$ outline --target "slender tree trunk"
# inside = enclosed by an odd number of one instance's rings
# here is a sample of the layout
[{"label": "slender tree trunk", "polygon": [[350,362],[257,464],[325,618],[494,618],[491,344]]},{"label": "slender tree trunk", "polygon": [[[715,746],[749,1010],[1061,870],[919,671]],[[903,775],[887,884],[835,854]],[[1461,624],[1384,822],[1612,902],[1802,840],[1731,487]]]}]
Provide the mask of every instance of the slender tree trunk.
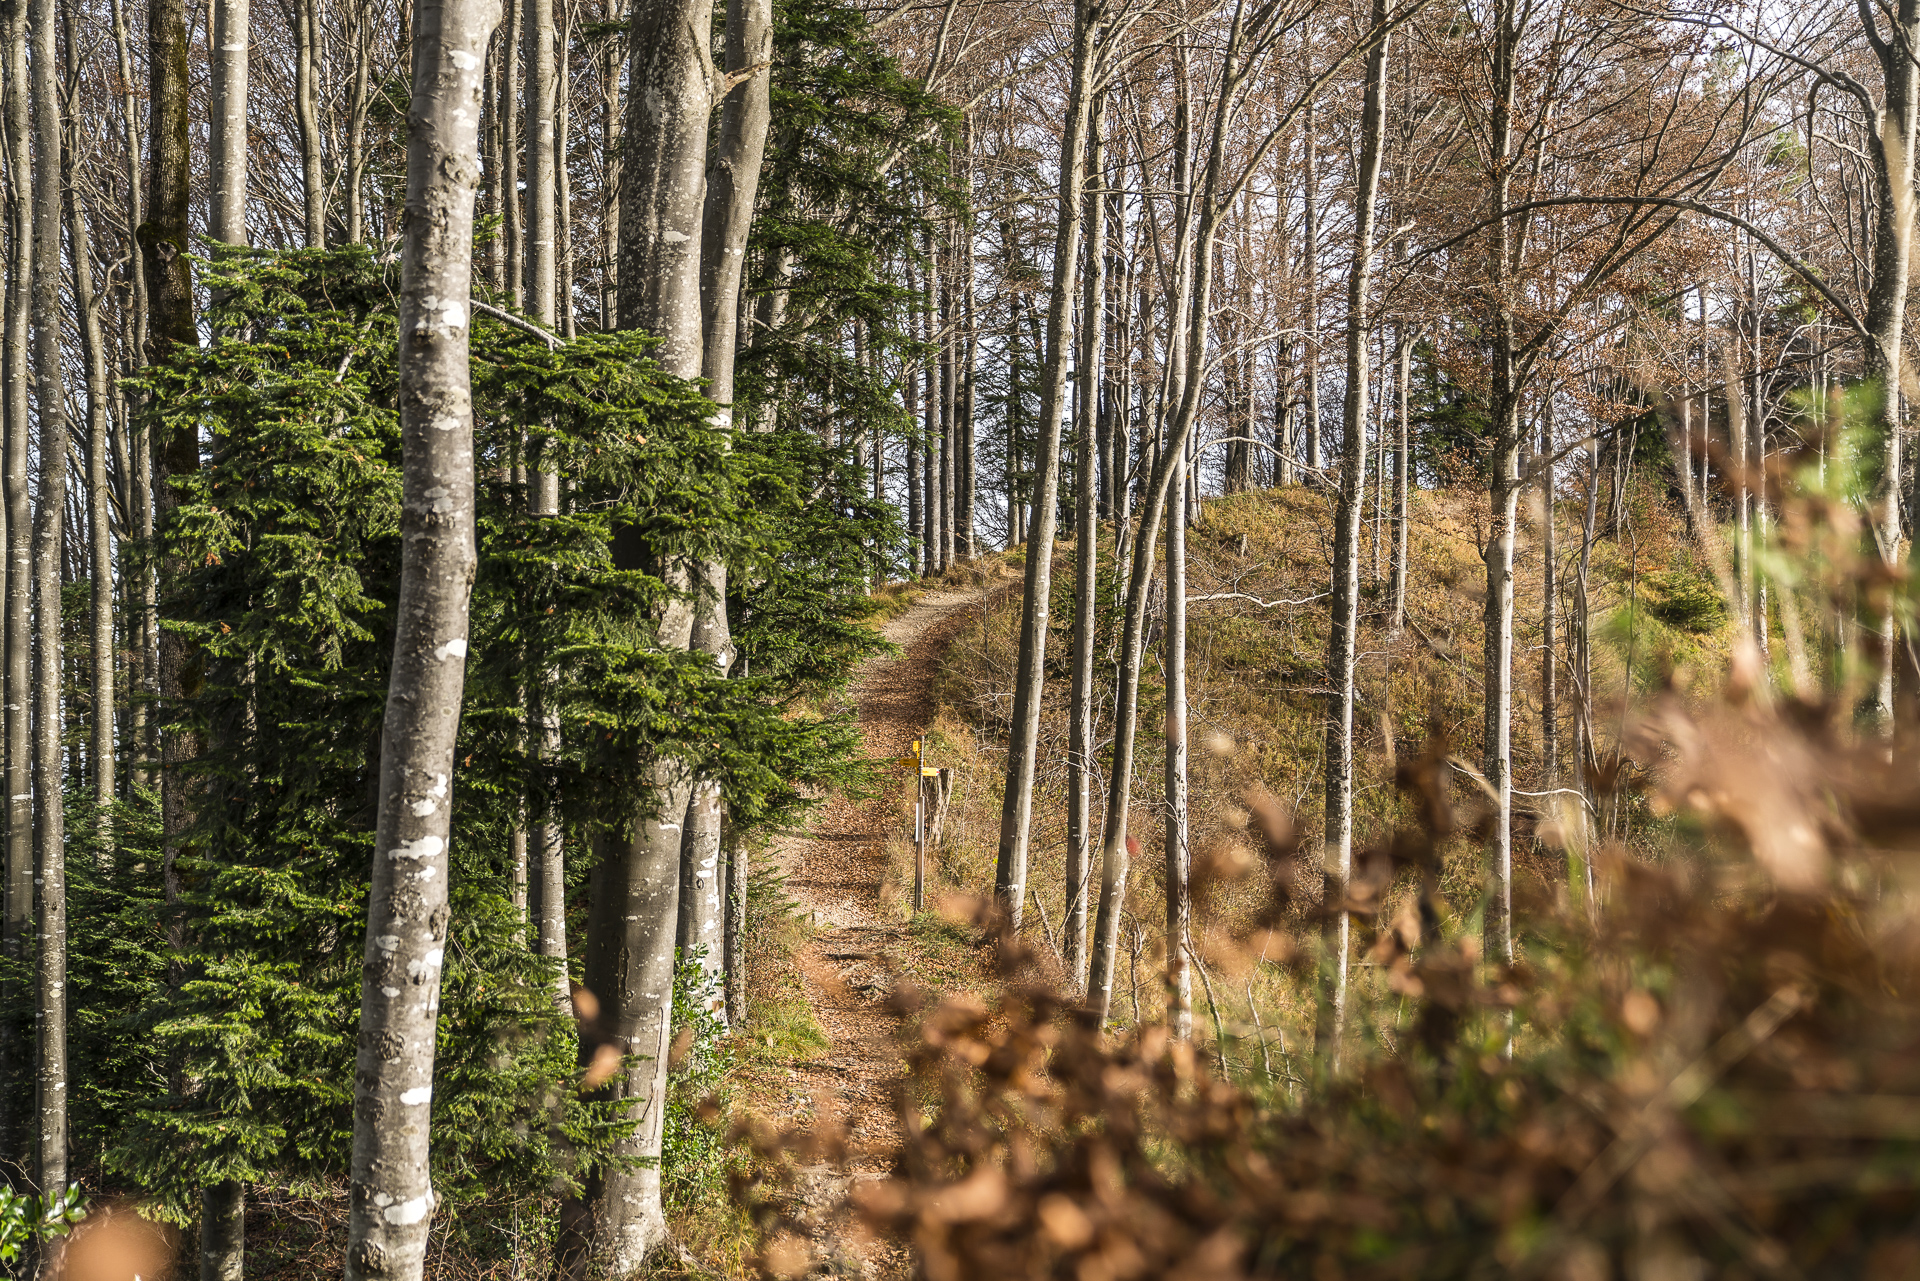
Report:
[{"label": "slender tree trunk", "polygon": [[[727,74],[746,76],[722,100],[718,144],[707,166],[700,263],[703,350],[702,369],[727,428],[732,428],[741,282],[770,119],[772,0],[729,0],[724,64]],[[726,933],[721,861],[724,817],[719,787],[709,779],[695,782],[684,841],[680,937],[689,954],[697,954],[709,981],[705,1000],[723,1022],[728,1017],[724,978]],[[701,589],[691,639],[693,649],[709,655],[724,675],[735,658],[727,615],[725,564],[713,561],[700,564],[695,573]],[[745,859],[745,850],[736,848],[734,857]]]},{"label": "slender tree trunk", "polygon": [[[1128,830],[1147,592],[1152,572],[1157,531],[1177,468],[1198,417],[1205,377],[1184,377],[1179,405],[1167,432],[1167,438],[1141,488],[1138,531],[1133,538],[1116,667],[1115,726],[1101,854],[1101,886],[1086,1006],[1103,1023],[1108,1015],[1117,959],[1121,916],[1133,845]],[[1168,316],[1169,346],[1184,340],[1186,367],[1203,370],[1211,303],[1211,258],[1221,212],[1218,202],[1226,136],[1233,118],[1238,87],[1248,71],[1240,57],[1244,27],[1237,16],[1229,37],[1222,77],[1215,87],[1215,116],[1204,177],[1194,200],[1199,217],[1190,250],[1176,276],[1192,273],[1190,294]]]},{"label": "slender tree trunk", "polygon": [[935,484],[939,492],[937,534],[939,566],[943,572],[954,563],[956,417],[959,403],[958,382],[958,338],[955,325],[955,288],[958,276],[955,264],[957,241],[953,228],[949,225],[942,279],[940,324],[942,333],[941,352],[942,367],[940,433],[937,450],[938,470]]},{"label": "slender tree trunk", "polygon": [[[89,225],[81,194],[71,180],[76,122],[68,121],[66,161],[70,171],[65,195],[70,257],[73,264],[75,301],[86,382],[87,442],[85,499],[87,503],[91,600],[92,781],[96,812],[96,836],[103,859],[112,858],[112,805],[116,797],[116,684],[113,565],[108,464],[111,385],[92,274],[93,255]],[[77,42],[69,25],[67,45],[69,81],[78,80]]]},{"label": "slender tree trunk", "polygon": [[[1321,483],[1325,478],[1317,473],[1324,467],[1323,438],[1320,396],[1320,361],[1318,319],[1319,265],[1318,261],[1319,217],[1317,149],[1319,145],[1315,103],[1309,101],[1303,119],[1304,223],[1303,229],[1304,345],[1307,362],[1307,402],[1306,463],[1315,472],[1308,477],[1311,483]],[[1311,28],[1305,36],[1309,74],[1311,70]]]},{"label": "slender tree trunk", "polygon": [[[1091,801],[1095,766],[1094,727],[1095,706],[1094,681],[1097,577],[1098,571],[1096,502],[1100,405],[1103,397],[1107,193],[1097,189],[1088,192],[1086,268],[1081,307],[1081,342],[1078,373],[1079,397],[1075,464],[1076,486],[1075,581],[1072,637],[1066,879],[1066,902],[1062,930],[1063,954],[1071,986],[1084,990],[1087,966],[1088,887],[1091,869]],[[1088,171],[1097,187],[1105,170],[1101,105],[1094,106],[1089,117]]]},{"label": "slender tree trunk", "polygon": [[[1325,832],[1326,983],[1317,1030],[1318,1052],[1331,1068],[1339,1068],[1345,1027],[1347,979],[1351,946],[1351,920],[1344,909],[1352,867],[1354,742],[1353,736],[1358,618],[1360,528],[1365,512],[1369,386],[1368,312],[1373,269],[1373,241],[1384,134],[1384,99],[1388,40],[1384,38],[1369,52],[1362,112],[1359,164],[1353,200],[1353,258],[1349,274],[1346,337],[1347,378],[1343,407],[1343,435],[1334,539],[1327,679],[1332,692],[1325,756],[1326,813]],[[1386,0],[1373,0],[1372,23],[1378,27],[1386,22]]]},{"label": "slender tree trunk", "polygon": [[250,243],[246,222],[248,183],[248,152],[247,141],[250,23],[250,0],[214,0],[211,94],[209,113],[209,147],[210,179],[208,229],[213,240],[242,246]]},{"label": "slender tree trunk", "polygon": [[1555,395],[1549,388],[1542,420],[1540,447],[1543,470],[1541,481],[1545,522],[1542,547],[1543,575],[1541,674],[1541,740],[1543,788],[1550,790],[1558,787],[1560,767],[1558,746],[1559,724],[1557,669],[1558,655],[1557,542],[1556,490],[1552,459],[1555,447]]},{"label": "slender tree trunk", "polygon": [[956,422],[955,542],[956,554],[963,561],[978,555],[975,540],[975,510],[976,498],[975,449],[976,377],[979,341],[976,306],[974,223],[971,195],[974,187],[973,118],[969,112],[962,124],[962,148],[966,156],[965,179],[969,202],[957,231],[958,243],[955,265],[959,274],[964,341],[960,346],[961,373]]},{"label": "slender tree trunk", "polygon": [[[7,233],[10,250],[0,362],[4,373],[4,457],[0,464],[0,485],[4,490],[6,550],[4,597],[7,912],[5,946],[24,986],[34,909],[34,858],[32,838],[30,658],[31,536],[27,470],[32,389],[30,355],[34,236],[31,229],[30,130],[26,0],[6,0],[0,7],[0,32],[4,37],[4,131],[7,159]],[[0,1013],[5,1022],[9,1072],[1,1088],[9,1099],[6,1116],[9,1132],[2,1156],[31,1169],[29,1153],[37,1132],[25,1122],[28,1075],[32,1072],[32,1040],[23,1022],[28,992],[10,982],[11,992]]]},{"label": "slender tree trunk", "polygon": [[363,243],[365,236],[365,176],[367,157],[366,124],[372,101],[371,68],[372,57],[369,6],[366,0],[360,0],[349,7],[349,28],[353,49],[353,65],[348,107],[346,170],[344,180],[346,200],[346,236],[348,243]]},{"label": "slender tree trunk", "polygon": [[301,162],[305,240],[308,247],[322,247],[326,244],[325,211],[326,185],[318,87],[320,50],[318,26],[317,0],[296,0],[296,52],[295,103]]},{"label": "slender tree trunk", "polygon": [[1060,163],[1061,179],[1041,390],[1041,418],[1031,532],[1025,558],[1025,580],[1006,781],[994,889],[1014,928],[1018,928],[1026,895],[1029,838],[1043,687],[1061,447],[1061,420],[1071,348],[1074,277],[1081,239],[1086,158],[1084,153],[1095,70],[1095,45],[1104,13],[1101,0],[1076,0],[1074,61]]},{"label": "slender tree trunk", "polygon": [[1402,325],[1397,327],[1397,389],[1398,403],[1393,512],[1393,541],[1391,627],[1396,635],[1405,627],[1408,563],[1409,508],[1412,470],[1411,459],[1412,435],[1410,419],[1410,370],[1413,344]]},{"label": "slender tree trunk", "polygon": [[[1873,339],[1865,344],[1865,373],[1881,390],[1876,423],[1882,442],[1881,468],[1875,495],[1875,534],[1882,556],[1891,562],[1899,557],[1903,526],[1900,497],[1902,476],[1902,427],[1900,405],[1904,373],[1904,314],[1910,284],[1915,195],[1915,147],[1920,138],[1920,76],[1913,61],[1920,36],[1920,0],[1899,0],[1891,12],[1878,10],[1894,29],[1883,37],[1870,7],[1859,9],[1869,42],[1881,68],[1885,97],[1869,143],[1875,178],[1875,221],[1871,279],[1865,320]],[[1881,637],[1877,698],[1883,726],[1892,730],[1894,657],[1898,648],[1895,619],[1889,613],[1878,620]],[[1915,478],[1915,493],[1920,496],[1920,478]]]},{"label": "slender tree trunk", "polygon": [[1167,1024],[1172,1037],[1188,1041],[1192,1034],[1192,980],[1186,951],[1191,915],[1186,668],[1186,487],[1184,483],[1185,461],[1177,463],[1167,506],[1165,579],[1166,595],[1163,661],[1166,689],[1164,776],[1166,807],[1164,838],[1167,978]]},{"label": "slender tree trunk", "polygon": [[38,893],[39,1185],[46,1192],[67,1186],[67,923],[64,810],[62,596],[69,438],[62,364],[62,126],[55,0],[31,0],[33,315],[34,364],[40,476],[33,550],[33,589],[38,634],[34,668],[34,790]]},{"label": "slender tree trunk", "polygon": [[[556,1266],[573,1276],[596,1264],[621,1277],[639,1270],[665,1233],[659,1161],[663,1134],[667,1057],[684,825],[692,788],[682,761],[665,757],[644,766],[658,808],[626,838],[610,838],[597,870],[586,945],[586,984],[600,1000],[602,1029],[609,1041],[634,1058],[608,1085],[638,1127],[616,1143],[613,1160],[589,1172],[584,1199],[564,1203]],[[698,377],[703,365],[701,251],[710,86],[705,63],[711,11],[693,0],[641,0],[633,12],[621,179],[620,318],[622,326],[647,330],[662,339],[656,358],[668,374]],[[693,638],[696,608],[678,600],[666,609],[655,638],[662,649],[687,648]],[[725,585],[701,582],[696,567],[671,561],[655,571],[709,607]]]},{"label": "slender tree trunk", "polygon": [[480,169],[478,134],[485,50],[500,13],[496,0],[417,0],[413,29],[413,80],[409,106],[407,215],[400,303],[399,396],[403,435],[402,573],[388,697],[381,738],[379,799],[363,971],[346,1275],[349,1281],[421,1281],[435,1201],[428,1146],[438,1001],[449,914],[451,785],[467,648],[469,594],[475,572],[473,422],[468,353],[473,214]]},{"label": "slender tree trunk", "polygon": [[518,38],[523,6],[532,0],[506,0],[501,35],[502,56],[499,86],[500,100],[502,180],[504,194],[502,234],[505,252],[505,270],[509,294],[515,306],[526,307],[527,217],[523,207],[521,155],[523,144],[532,140],[523,138],[519,111],[523,47]]},{"label": "slender tree trunk", "polygon": [[[526,99],[526,151],[524,303],[530,317],[549,330],[555,327],[557,306],[556,201],[557,150],[554,127],[555,31],[553,0],[519,0],[524,24],[522,35],[527,68]],[[570,985],[566,970],[567,945],[563,832],[548,764],[558,758],[562,746],[560,721],[543,696],[552,676],[537,662],[527,710],[536,784],[527,836],[537,950],[556,964],[556,1000],[563,1010],[569,1008]],[[536,456],[529,480],[532,516],[552,518],[560,515],[560,476]],[[502,98],[503,116],[513,109],[510,89]]]},{"label": "slender tree trunk", "polygon": [[1484,774],[1496,797],[1489,849],[1490,887],[1484,922],[1485,956],[1496,963],[1513,960],[1512,923],[1512,801],[1511,752],[1514,540],[1517,512],[1520,429],[1515,363],[1515,320],[1509,282],[1513,235],[1506,213],[1511,172],[1516,53],[1522,20],[1516,0],[1499,0],[1496,15],[1490,190],[1489,282],[1493,371],[1489,473],[1490,526],[1484,550],[1487,590],[1484,605]]}]

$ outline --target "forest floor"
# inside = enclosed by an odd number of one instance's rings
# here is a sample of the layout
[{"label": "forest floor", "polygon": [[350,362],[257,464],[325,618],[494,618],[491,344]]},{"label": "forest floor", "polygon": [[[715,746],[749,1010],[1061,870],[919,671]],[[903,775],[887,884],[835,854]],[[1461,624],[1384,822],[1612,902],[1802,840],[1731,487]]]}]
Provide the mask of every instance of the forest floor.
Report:
[{"label": "forest floor", "polygon": [[[813,1235],[813,1271],[881,1277],[904,1276],[910,1264],[900,1243],[870,1240],[846,1216],[845,1197],[855,1181],[886,1176],[901,1140],[892,1089],[904,1072],[900,1019],[887,1002],[895,983],[904,978],[939,992],[990,985],[982,961],[930,916],[912,917],[900,880],[900,856],[911,826],[909,773],[902,768],[899,781],[868,797],[836,795],[825,802],[808,832],[783,839],[770,851],[796,908],[811,926],[793,958],[804,998],[830,1044],[819,1056],[793,1063],[794,1089],[810,1098],[809,1127],[817,1137],[837,1136],[844,1146],[839,1160],[799,1168],[794,1210]],[[936,715],[936,679],[949,644],[978,621],[988,600],[1018,585],[995,566],[963,587],[936,586],[878,629],[902,654],[868,659],[847,694],[857,713],[863,753],[874,759],[901,759]]]}]

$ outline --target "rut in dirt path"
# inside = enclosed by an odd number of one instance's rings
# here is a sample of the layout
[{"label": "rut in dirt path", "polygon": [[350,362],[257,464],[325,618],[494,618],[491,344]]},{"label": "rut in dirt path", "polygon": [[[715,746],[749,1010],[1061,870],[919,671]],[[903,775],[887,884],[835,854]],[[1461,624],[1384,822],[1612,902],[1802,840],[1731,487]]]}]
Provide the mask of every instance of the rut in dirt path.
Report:
[{"label": "rut in dirt path", "polygon": [[[897,1019],[885,1005],[891,982],[890,955],[896,959],[908,936],[896,910],[883,909],[882,892],[888,868],[887,843],[901,835],[903,781],[870,801],[833,797],[824,804],[807,835],[785,842],[774,856],[787,876],[787,891],[817,927],[796,958],[805,995],[831,1046],[826,1055],[795,1066],[803,1087],[819,1101],[815,1125],[841,1130],[848,1143],[843,1166],[805,1168],[798,1192],[815,1222],[816,1242],[839,1268],[882,1275],[900,1272],[905,1254],[894,1246],[855,1242],[832,1217],[851,1181],[887,1173],[900,1139],[890,1092],[902,1069]],[[848,695],[857,710],[862,751],[869,757],[899,758],[924,734],[935,713],[934,682],[941,659],[956,635],[977,619],[980,604],[1011,584],[993,581],[982,586],[930,592],[880,631],[905,652],[899,658],[873,658],[858,672]]]}]

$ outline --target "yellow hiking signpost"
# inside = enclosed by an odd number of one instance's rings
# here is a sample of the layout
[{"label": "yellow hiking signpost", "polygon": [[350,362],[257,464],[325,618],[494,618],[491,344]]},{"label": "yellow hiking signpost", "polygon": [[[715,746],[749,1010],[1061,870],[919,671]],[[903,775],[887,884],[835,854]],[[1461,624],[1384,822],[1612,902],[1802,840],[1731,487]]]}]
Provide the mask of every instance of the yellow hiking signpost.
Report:
[{"label": "yellow hiking signpost", "polygon": [[[895,764],[913,768],[915,772],[916,790],[913,833],[915,853],[915,866],[913,900],[913,909],[916,913],[926,910],[924,901],[926,848],[929,837],[929,812],[926,779],[939,779],[946,771],[939,767],[927,766],[924,761],[923,741],[915,738],[907,755],[897,758]],[[936,782],[936,794],[942,790]]]}]

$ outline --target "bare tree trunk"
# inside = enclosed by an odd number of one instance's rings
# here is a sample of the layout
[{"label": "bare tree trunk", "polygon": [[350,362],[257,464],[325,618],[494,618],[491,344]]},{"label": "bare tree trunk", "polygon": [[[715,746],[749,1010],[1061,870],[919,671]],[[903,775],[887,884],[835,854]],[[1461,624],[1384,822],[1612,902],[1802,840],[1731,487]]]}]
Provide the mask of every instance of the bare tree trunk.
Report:
[{"label": "bare tree trunk", "polygon": [[1041,389],[1041,423],[1037,445],[1032,527],[1027,546],[1019,650],[1016,667],[1007,774],[995,875],[995,892],[1013,927],[1018,928],[1026,895],[1030,825],[1042,698],[1061,449],[1061,420],[1072,341],[1073,291],[1082,228],[1086,137],[1095,70],[1095,45],[1103,13],[1101,0],[1076,0],[1074,60],[1059,170],[1061,178]]},{"label": "bare tree trunk", "polygon": [[[1317,474],[1324,466],[1323,433],[1321,416],[1318,311],[1319,276],[1318,245],[1320,226],[1317,149],[1320,143],[1317,128],[1316,103],[1307,103],[1303,122],[1304,211],[1303,243],[1304,307],[1304,346],[1307,359],[1307,400],[1306,463],[1313,471],[1309,477],[1311,483],[1320,483],[1325,478]],[[1310,26],[1303,35],[1309,74],[1311,70],[1312,38]]]},{"label": "bare tree trunk", "polygon": [[[1867,40],[1881,67],[1884,97],[1869,133],[1875,184],[1875,218],[1871,279],[1865,319],[1873,340],[1865,344],[1865,373],[1881,389],[1876,425],[1882,437],[1881,471],[1875,495],[1875,535],[1882,556],[1891,562],[1899,557],[1903,526],[1900,498],[1902,463],[1900,402],[1904,373],[1904,313],[1909,290],[1914,222],[1915,147],[1920,138],[1920,78],[1913,61],[1920,36],[1920,0],[1899,0],[1889,11],[1881,11],[1893,30],[1883,37],[1870,6],[1859,10]],[[1881,636],[1877,697],[1882,724],[1891,729],[1893,709],[1893,675],[1897,641],[1894,618],[1889,613],[1878,620]],[[1915,479],[1915,492],[1920,495],[1920,478]]]},{"label": "bare tree trunk", "polygon": [[1557,545],[1556,491],[1552,460],[1555,448],[1555,396],[1551,387],[1547,395],[1541,430],[1540,448],[1543,470],[1541,480],[1545,518],[1542,549],[1543,575],[1541,672],[1541,741],[1543,788],[1550,790],[1558,787],[1560,765],[1558,748],[1559,720],[1557,672],[1558,652]]},{"label": "bare tree trunk", "polygon": [[[918,429],[921,411],[921,365],[910,361],[905,371],[903,387],[903,411],[908,425],[904,483],[906,507],[905,524],[909,545],[909,566],[912,576],[919,577],[927,572],[926,546],[923,534],[922,499],[922,434]],[[921,304],[921,286],[910,266],[906,269],[908,318],[907,333],[910,340],[924,342],[925,311]]]},{"label": "bare tree trunk", "polygon": [[229,1180],[208,1186],[202,1191],[199,1237],[200,1281],[244,1281],[245,1235],[245,1187],[241,1182]]},{"label": "bare tree trunk", "polygon": [[[745,76],[723,99],[718,144],[706,170],[700,270],[704,374],[727,427],[732,427],[740,288],[770,117],[772,0],[729,0],[724,64],[727,74]],[[726,936],[721,861],[724,817],[718,785],[704,778],[695,782],[684,839],[680,937],[688,955],[698,955],[708,983],[704,999],[723,1022],[727,1017],[724,977]],[[727,574],[723,562],[700,563],[695,572],[700,589],[691,639],[693,649],[709,655],[724,675],[735,661],[726,604]]]},{"label": "bare tree trunk", "polygon": [[318,91],[318,59],[320,55],[317,6],[318,0],[295,0],[296,50],[295,103],[301,160],[305,239],[308,247],[323,247],[326,242],[325,217],[325,177]]},{"label": "bare tree trunk", "polygon": [[[976,320],[976,298],[973,212],[971,198],[957,230],[958,244],[954,262],[959,274],[964,341],[959,343],[961,369],[956,419],[956,466],[954,523],[955,555],[964,561],[976,556],[975,527],[976,485],[974,435],[979,336]],[[966,190],[973,191],[973,118],[970,113],[963,119],[962,148],[966,156]]]},{"label": "bare tree trunk", "polygon": [[[1183,365],[1197,374],[1182,378],[1179,402],[1151,472],[1142,485],[1137,532],[1133,537],[1116,669],[1115,727],[1101,855],[1101,885],[1087,1003],[1088,1009],[1103,1022],[1108,1015],[1117,960],[1120,925],[1133,844],[1128,829],[1146,605],[1159,522],[1199,412],[1205,378],[1197,375],[1203,369],[1211,307],[1211,260],[1221,212],[1217,197],[1222,180],[1226,132],[1234,115],[1237,88],[1248,72],[1240,57],[1245,27],[1237,15],[1229,39],[1221,81],[1215,87],[1215,116],[1204,176],[1192,201],[1199,214],[1189,247],[1182,246],[1175,274],[1182,296],[1168,314],[1169,348],[1184,342]],[[1181,234],[1184,240],[1189,219],[1183,218]]]},{"label": "bare tree trunk", "polygon": [[[1164,834],[1168,1030],[1176,1039],[1189,1040],[1192,1034],[1192,982],[1186,949],[1191,916],[1186,669],[1186,463],[1177,462],[1166,513],[1166,596],[1163,658],[1166,686],[1164,780],[1167,811]],[[1172,450],[1173,457],[1180,458],[1182,450]]]},{"label": "bare tree trunk", "polygon": [[937,465],[936,486],[938,493],[936,535],[939,568],[945,572],[954,562],[955,473],[956,417],[959,402],[958,387],[958,337],[955,331],[955,290],[958,274],[955,263],[958,238],[950,225],[947,230],[940,294],[941,374],[940,434],[937,444]]},{"label": "bare tree trunk", "polygon": [[1493,373],[1489,475],[1490,525],[1484,550],[1487,590],[1484,605],[1484,773],[1496,796],[1489,851],[1490,891],[1484,920],[1485,954],[1490,962],[1512,961],[1512,802],[1511,751],[1514,544],[1518,492],[1519,412],[1515,365],[1515,320],[1509,282],[1513,235],[1506,213],[1510,188],[1516,52],[1524,19],[1515,0],[1499,0],[1495,16],[1490,192],[1489,283]]},{"label": "bare tree trunk", "polygon": [[[108,465],[111,385],[92,274],[93,255],[89,225],[81,195],[71,179],[77,122],[68,120],[65,163],[70,170],[65,192],[69,250],[74,274],[75,304],[86,380],[87,444],[86,500],[88,521],[91,603],[91,661],[93,788],[96,811],[96,836],[103,859],[111,859],[113,833],[111,808],[116,796],[116,679],[114,613],[114,586]],[[70,9],[67,45],[68,82],[77,82],[79,67]]]},{"label": "bare tree trunk", "polygon": [[39,1186],[46,1193],[67,1187],[67,923],[64,814],[62,596],[67,480],[68,427],[60,343],[62,328],[62,127],[57,45],[58,22],[55,0],[31,0],[33,315],[34,364],[40,476],[33,553],[33,582],[38,636],[34,661],[34,790],[38,893]]},{"label": "bare tree trunk", "polygon": [[468,350],[473,214],[480,169],[478,127],[486,46],[500,14],[495,0],[417,0],[413,33],[413,82],[409,106],[407,215],[400,303],[399,398],[403,433],[402,574],[387,706],[381,737],[379,798],[363,972],[346,1276],[351,1281],[421,1281],[434,1204],[428,1146],[438,1001],[449,914],[451,786],[467,649],[469,595],[475,571],[473,429]]},{"label": "bare tree trunk", "polygon": [[1398,434],[1396,450],[1393,509],[1393,556],[1391,626],[1396,635],[1405,627],[1408,562],[1409,507],[1412,470],[1411,460],[1412,434],[1410,419],[1410,370],[1413,346],[1402,323],[1397,329],[1398,350],[1397,355]]},{"label": "bare tree trunk", "polygon": [[[6,0],[0,7],[0,33],[4,33],[4,131],[7,159],[7,231],[10,249],[0,369],[5,379],[4,461],[0,463],[0,483],[4,488],[6,552],[4,595],[7,904],[5,946],[19,979],[0,1011],[5,1023],[9,1072],[0,1087],[10,1100],[26,1100],[32,1064],[32,1039],[20,1018],[28,1004],[24,986],[34,907],[34,855],[32,842],[30,657],[31,537],[27,468],[30,431],[30,352],[34,237],[31,230],[30,131],[26,0]],[[0,1157],[25,1163],[37,1132],[24,1123],[25,1108],[9,1105],[4,1115],[10,1132]]]},{"label": "bare tree trunk", "polygon": [[212,239],[241,246],[250,243],[246,222],[248,183],[248,156],[247,137],[250,29],[250,0],[214,0],[211,94],[209,113],[210,192],[208,226]]},{"label": "bare tree trunk", "polygon": [[346,236],[348,243],[362,243],[365,236],[365,177],[367,154],[366,124],[372,102],[371,67],[372,56],[369,6],[366,0],[360,0],[350,7],[349,31],[353,46],[353,66],[348,108],[346,171],[344,181],[346,200]]},{"label": "bare tree trunk", "polygon": [[572,13],[564,8],[556,38],[557,56],[556,67],[554,145],[556,160],[555,202],[558,231],[558,275],[556,324],[560,335],[570,340],[577,336],[577,321],[574,300],[576,266],[571,197],[571,174],[567,163],[571,134],[571,64],[569,55],[573,26]]},{"label": "bare tree trunk", "polygon": [[[639,1270],[665,1233],[659,1168],[666,1088],[666,1037],[670,1024],[683,834],[691,788],[683,762],[668,757],[644,766],[658,808],[627,838],[609,840],[597,872],[586,946],[586,982],[600,1002],[602,1033],[632,1060],[609,1086],[638,1127],[616,1143],[613,1160],[589,1173],[584,1198],[564,1203],[556,1263],[569,1276],[598,1265],[621,1277]],[[701,247],[710,84],[706,67],[711,11],[693,0],[640,0],[633,13],[621,176],[620,321],[624,327],[645,329],[662,339],[656,358],[668,373],[689,379],[703,369]],[[663,650],[689,647],[697,608],[677,600],[665,610],[656,638]],[[717,586],[696,580],[696,567],[670,561],[657,572],[699,601]]]},{"label": "bare tree trunk", "polygon": [[[1351,945],[1351,920],[1344,909],[1352,865],[1354,748],[1353,743],[1359,583],[1359,538],[1366,493],[1369,387],[1368,311],[1373,270],[1373,241],[1384,134],[1384,100],[1388,41],[1383,38],[1369,51],[1362,113],[1359,163],[1353,200],[1353,256],[1348,283],[1346,350],[1347,366],[1338,503],[1335,522],[1327,679],[1332,692],[1325,756],[1326,815],[1325,832],[1326,987],[1316,1030],[1317,1052],[1332,1069],[1338,1070],[1345,1027],[1347,978]],[[1372,24],[1381,27],[1387,15],[1385,0],[1373,0]]]},{"label": "bare tree trunk", "polygon": [[1094,106],[1089,117],[1088,171],[1096,188],[1088,194],[1086,268],[1081,307],[1081,344],[1078,362],[1079,409],[1075,463],[1076,484],[1075,577],[1069,721],[1066,899],[1062,930],[1063,954],[1070,982],[1076,990],[1084,990],[1087,965],[1088,886],[1091,872],[1091,806],[1095,759],[1094,736],[1094,683],[1098,523],[1096,517],[1099,410],[1103,394],[1107,193],[1099,189],[1105,168],[1100,105]]},{"label": "bare tree trunk", "polygon": [[[519,0],[524,21],[523,40],[527,65],[526,130],[525,254],[523,296],[530,317],[552,330],[557,309],[556,205],[556,141],[554,129],[555,33],[553,0]],[[547,707],[544,692],[551,677],[537,656],[527,711],[536,786],[527,837],[537,952],[555,963],[556,1001],[563,1010],[569,1008],[570,984],[566,971],[567,946],[563,833],[547,763],[558,758],[562,745],[558,714]],[[536,455],[529,477],[532,516],[560,516],[560,476]],[[503,118],[512,111],[511,90],[502,99]]]},{"label": "bare tree trunk", "polygon": [[505,0],[501,29],[497,111],[500,121],[502,208],[501,235],[505,252],[504,273],[509,296],[516,307],[526,306],[526,227],[522,204],[521,135],[519,107],[522,46],[517,38],[522,6],[532,0]]}]

